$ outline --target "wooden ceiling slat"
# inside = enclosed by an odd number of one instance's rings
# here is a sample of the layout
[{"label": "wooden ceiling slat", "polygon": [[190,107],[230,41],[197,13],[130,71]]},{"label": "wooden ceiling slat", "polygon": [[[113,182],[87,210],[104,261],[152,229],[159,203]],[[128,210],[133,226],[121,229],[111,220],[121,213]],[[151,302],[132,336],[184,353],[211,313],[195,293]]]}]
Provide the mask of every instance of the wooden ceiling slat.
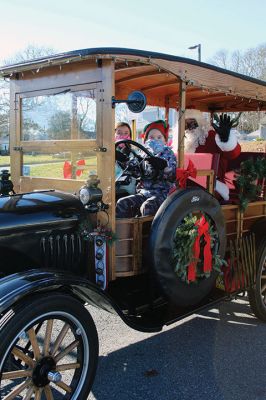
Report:
[{"label": "wooden ceiling slat", "polygon": [[214,93],[210,94],[206,94],[202,96],[194,97],[191,98],[191,101],[201,101],[210,100],[218,98],[223,98],[228,97],[223,93]]},{"label": "wooden ceiling slat", "polygon": [[187,89],[187,93],[189,94],[199,92],[199,93],[203,93],[203,89],[199,87],[194,87],[188,86]]},{"label": "wooden ceiling slat", "polygon": [[154,84],[156,85],[145,86],[141,88],[141,90],[146,91],[148,91],[164,87],[169,86],[175,85],[179,85],[179,82],[176,80],[172,81],[170,81],[162,83]]},{"label": "wooden ceiling slat", "polygon": [[127,82],[134,80],[143,79],[141,78],[149,77],[166,74],[166,72],[156,70],[158,71],[154,71],[132,75],[130,75],[127,77],[116,80],[115,84],[119,84]]},{"label": "wooden ceiling slat", "polygon": [[139,69],[152,69],[150,68],[154,69],[154,67],[149,65],[146,65],[141,64],[132,66],[116,67],[115,69],[115,73],[117,73],[127,71],[135,70],[135,71]]}]

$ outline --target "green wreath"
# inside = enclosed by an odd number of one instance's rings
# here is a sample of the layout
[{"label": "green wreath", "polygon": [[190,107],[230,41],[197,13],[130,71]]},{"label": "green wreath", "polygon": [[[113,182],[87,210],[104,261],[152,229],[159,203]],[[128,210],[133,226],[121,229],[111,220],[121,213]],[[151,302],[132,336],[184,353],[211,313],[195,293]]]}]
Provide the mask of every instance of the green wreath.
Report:
[{"label": "green wreath", "polygon": [[259,157],[256,159],[250,159],[243,161],[240,165],[240,169],[237,171],[236,184],[239,190],[239,197],[240,211],[243,212],[245,211],[250,201],[257,200],[262,190],[262,186],[258,185],[258,181],[263,182],[263,179],[266,179],[266,160],[265,156],[263,157]]},{"label": "green wreath", "polygon": [[208,278],[212,271],[204,272],[204,267],[203,250],[206,243],[205,239],[202,235],[199,240],[200,251],[199,258],[195,258],[193,248],[199,233],[199,229],[197,224],[203,216],[209,225],[208,234],[210,237],[210,245],[212,260],[212,269],[220,273],[222,265],[226,265],[226,262],[217,254],[219,241],[217,233],[210,219],[205,215],[201,213],[200,217],[189,214],[176,229],[175,236],[173,242],[173,256],[175,272],[178,277],[183,281],[187,283],[191,283],[188,277],[188,271],[189,265],[194,261],[196,265],[196,278],[195,282],[199,281],[197,279]]}]

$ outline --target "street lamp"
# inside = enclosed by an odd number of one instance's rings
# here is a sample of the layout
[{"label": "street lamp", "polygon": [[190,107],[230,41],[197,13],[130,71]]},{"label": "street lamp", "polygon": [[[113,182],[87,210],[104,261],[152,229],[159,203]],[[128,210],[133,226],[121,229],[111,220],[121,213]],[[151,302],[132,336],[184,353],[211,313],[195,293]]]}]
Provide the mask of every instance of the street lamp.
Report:
[{"label": "street lamp", "polygon": [[192,49],[190,50],[198,48],[198,61],[201,61],[201,44],[199,44],[192,46],[188,47],[188,49]]}]

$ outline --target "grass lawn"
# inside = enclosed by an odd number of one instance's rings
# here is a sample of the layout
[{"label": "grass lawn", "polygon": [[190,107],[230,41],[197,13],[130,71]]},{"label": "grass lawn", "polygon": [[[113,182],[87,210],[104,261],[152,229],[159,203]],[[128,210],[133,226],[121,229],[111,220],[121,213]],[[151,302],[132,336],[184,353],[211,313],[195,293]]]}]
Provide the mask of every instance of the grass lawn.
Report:
[{"label": "grass lawn", "polygon": [[[35,155],[37,156],[29,155],[24,155],[24,163],[34,164],[43,162],[56,161],[62,161],[62,158],[58,157],[58,158],[54,156],[50,155],[42,154],[44,155]],[[0,156],[0,166],[3,165],[10,165],[10,156]]]},{"label": "grass lawn", "polygon": [[[30,174],[29,176],[35,177],[56,178],[63,178],[63,171],[64,161],[59,162],[43,164],[39,165],[31,165],[30,168]],[[84,169],[82,174],[79,179],[86,179],[90,171],[95,170],[96,170],[96,166],[95,163],[89,162],[86,161],[85,169]]]},{"label": "grass lawn", "polygon": [[[30,172],[29,176],[35,177],[58,178],[63,178],[63,169],[65,160],[61,158],[50,155],[38,155],[34,156],[30,155],[24,155],[24,165],[30,166]],[[80,178],[87,177],[88,173],[93,170],[97,170],[97,165],[96,156],[84,158],[86,164],[83,173]],[[0,156],[0,167],[6,165],[10,166],[10,156]]]}]

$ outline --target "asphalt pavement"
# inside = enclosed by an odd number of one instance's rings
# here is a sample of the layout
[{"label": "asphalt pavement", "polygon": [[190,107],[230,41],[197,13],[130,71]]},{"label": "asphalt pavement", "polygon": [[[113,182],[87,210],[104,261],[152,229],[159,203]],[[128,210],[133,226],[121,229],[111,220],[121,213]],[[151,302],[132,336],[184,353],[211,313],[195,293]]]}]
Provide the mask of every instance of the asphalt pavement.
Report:
[{"label": "asphalt pavement", "polygon": [[266,325],[252,316],[247,300],[238,300],[231,302],[226,302],[167,327],[161,333],[149,334],[135,331],[125,325],[119,317],[111,315],[106,312],[90,307],[99,335],[100,349],[99,363],[96,378],[88,400],[224,400],[266,400],[266,387],[265,383],[266,369],[266,358],[264,354],[266,350]]}]

